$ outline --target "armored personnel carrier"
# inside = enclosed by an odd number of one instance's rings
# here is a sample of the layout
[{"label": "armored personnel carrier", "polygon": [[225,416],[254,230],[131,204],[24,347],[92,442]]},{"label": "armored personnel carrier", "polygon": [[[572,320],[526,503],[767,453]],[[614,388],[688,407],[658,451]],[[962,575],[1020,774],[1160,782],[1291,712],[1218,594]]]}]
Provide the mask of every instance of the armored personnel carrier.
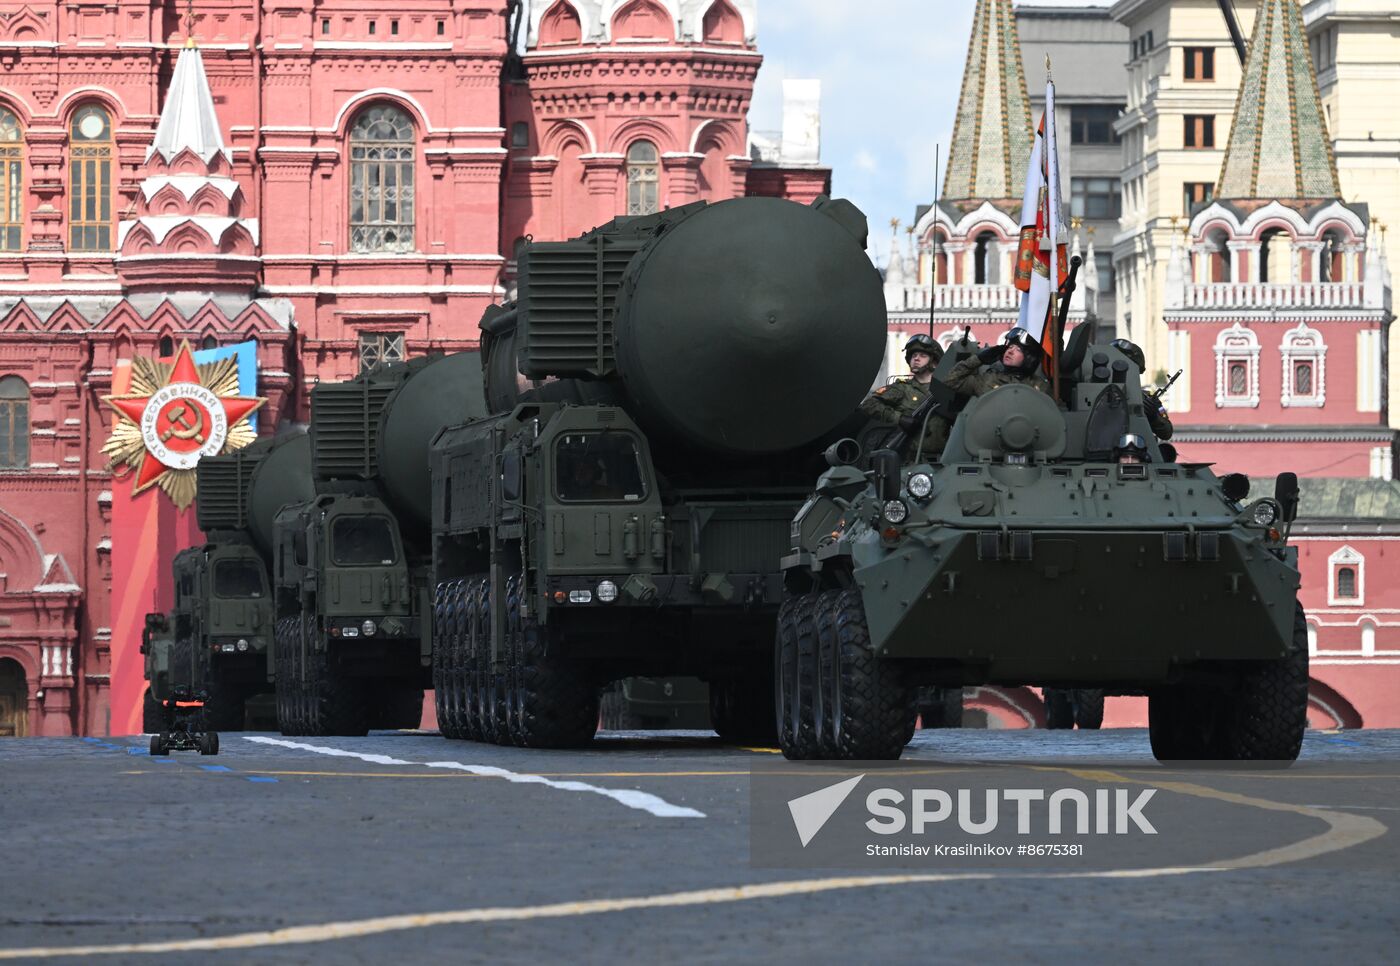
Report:
[{"label": "armored personnel carrier", "polygon": [[311,497],[310,450],[305,433],[289,433],[273,439],[262,439],[232,454],[205,458],[198,463],[197,520],[206,537],[203,544],[179,552],[172,562],[174,609],[168,614],[147,614],[142,645],[148,682],[143,713],[146,731],[162,731],[163,707],[176,687],[206,694],[202,718],[210,729],[237,730],[244,726],[246,699],[271,690],[271,646],[275,621],[271,584],[272,518],[279,506]]},{"label": "armored personnel carrier", "polygon": [[370,727],[417,727],[432,658],[428,446],[444,425],[485,415],[482,371],[476,352],[428,356],[378,367],[350,382],[320,384],[313,389],[309,438],[315,493],[304,500],[274,509],[277,710],[279,726],[285,734],[363,734]]},{"label": "armored personnel carrier", "polygon": [[[783,561],[787,591],[779,621],[777,667],[781,747],[789,758],[896,759],[913,732],[915,688],[925,685],[1032,685],[1106,690],[1109,694],[1148,694],[1153,752],[1161,760],[1224,759],[1290,762],[1297,756],[1306,722],[1308,656],[1295,549],[1286,542],[1299,497],[1296,476],[1280,474],[1273,496],[1250,500],[1245,476],[1217,476],[1210,465],[1179,462],[1156,442],[1145,418],[1138,370],[1114,348],[1089,345],[1090,326],[1075,330],[1061,358],[1061,403],[1030,387],[1009,384],[971,400],[946,397],[939,403],[957,416],[941,460],[904,466],[892,450],[873,453],[868,473],[851,465],[854,447],[833,447],[832,463],[793,522],[795,548]],[[956,342],[940,363],[936,381],[979,346]]]},{"label": "armored personnel carrier", "polygon": [[518,300],[489,311],[481,323],[490,417],[450,428],[437,437],[431,456],[435,611],[434,680],[445,735],[537,747],[571,747],[590,740],[597,727],[599,690],[623,678],[693,676],[709,683],[713,726],[727,739],[759,739],[773,732],[772,633],[783,587],[778,562],[789,543],[789,525],[808,490],[817,443],[851,416],[879,369],[886,319],[880,280],[865,253],[866,218],[849,203],[822,198],[810,207],[776,199],[745,198],[614,221],[571,241],[527,244],[519,258]]}]

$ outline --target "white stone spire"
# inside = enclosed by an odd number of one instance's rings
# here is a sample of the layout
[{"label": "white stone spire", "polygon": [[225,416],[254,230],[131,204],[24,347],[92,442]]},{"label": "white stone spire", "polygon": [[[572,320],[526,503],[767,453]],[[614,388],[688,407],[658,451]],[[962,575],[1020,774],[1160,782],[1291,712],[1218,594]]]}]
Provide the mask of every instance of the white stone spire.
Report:
[{"label": "white stone spire", "polygon": [[216,154],[223,154],[226,161],[231,162],[231,156],[223,141],[213,100],[198,47],[188,46],[180,51],[153,143],[147,152],[146,160],[158,151],[168,164],[181,150],[190,149],[207,164]]}]

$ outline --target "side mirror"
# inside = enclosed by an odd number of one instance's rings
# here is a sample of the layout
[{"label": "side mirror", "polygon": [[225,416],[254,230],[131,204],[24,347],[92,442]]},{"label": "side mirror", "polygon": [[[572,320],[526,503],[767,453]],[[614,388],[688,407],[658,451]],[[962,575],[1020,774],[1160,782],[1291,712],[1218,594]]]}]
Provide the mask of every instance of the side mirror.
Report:
[{"label": "side mirror", "polygon": [[1250,490],[1250,481],[1247,475],[1240,473],[1231,473],[1221,478],[1220,483],[1222,493],[1228,499],[1234,502],[1241,502],[1248,497]]},{"label": "side mirror", "polygon": [[855,464],[859,458],[861,449],[856,440],[849,438],[843,438],[832,444],[824,451],[824,458],[829,466],[836,467],[851,465]]},{"label": "side mirror", "polygon": [[510,501],[518,501],[521,495],[522,479],[522,468],[520,455],[518,450],[509,450],[502,455],[501,479],[503,499]]},{"label": "side mirror", "polygon": [[898,453],[889,449],[881,449],[872,454],[872,466],[875,485],[881,502],[898,499],[901,491],[901,472],[902,462]]},{"label": "side mirror", "polygon": [[1275,497],[1281,508],[1284,522],[1291,523],[1296,519],[1300,498],[1300,491],[1297,475],[1291,472],[1279,473],[1276,478]]}]

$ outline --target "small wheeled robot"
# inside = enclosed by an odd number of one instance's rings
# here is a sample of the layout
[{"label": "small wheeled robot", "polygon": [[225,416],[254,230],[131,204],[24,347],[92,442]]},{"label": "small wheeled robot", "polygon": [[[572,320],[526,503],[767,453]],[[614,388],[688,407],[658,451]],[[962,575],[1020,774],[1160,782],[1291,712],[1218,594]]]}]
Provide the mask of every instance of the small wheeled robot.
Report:
[{"label": "small wheeled robot", "polygon": [[204,704],[207,700],[207,693],[202,691],[195,693],[184,687],[177,687],[163,703],[166,729],[152,735],[150,743],[150,755],[155,756],[168,756],[171,751],[197,751],[202,755],[217,755],[219,748],[219,737],[217,732],[203,729],[203,717]]}]

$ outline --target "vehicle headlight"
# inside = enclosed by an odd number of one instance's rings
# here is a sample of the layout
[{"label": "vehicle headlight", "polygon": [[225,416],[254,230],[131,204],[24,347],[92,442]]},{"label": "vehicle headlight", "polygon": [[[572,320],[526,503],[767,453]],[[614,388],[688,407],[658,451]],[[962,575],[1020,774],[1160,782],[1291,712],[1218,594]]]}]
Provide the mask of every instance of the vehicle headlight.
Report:
[{"label": "vehicle headlight", "polygon": [[368,619],[362,623],[361,628],[362,633],[366,636],[373,636],[378,629],[375,621]]},{"label": "vehicle headlight", "polygon": [[241,652],[247,651],[249,647],[249,642],[245,639],[240,638],[236,644],[237,650]]},{"label": "vehicle headlight", "polygon": [[932,477],[926,473],[915,473],[909,477],[907,485],[909,494],[917,499],[927,499],[931,494],[933,487]]},{"label": "vehicle headlight", "polygon": [[221,645],[221,651],[225,653],[233,653],[235,650],[235,643],[225,643]]},{"label": "vehicle headlight", "polygon": [[618,592],[618,587],[613,581],[604,579],[598,583],[596,590],[596,595],[598,600],[605,603],[610,602],[616,599]]},{"label": "vehicle headlight", "polygon": [[346,638],[358,638],[360,633],[358,628],[353,626],[343,628],[342,632],[342,636]]},{"label": "vehicle headlight", "polygon": [[885,519],[892,523],[898,524],[903,522],[908,517],[908,509],[902,501],[896,500],[885,501],[883,508],[883,512]]},{"label": "vehicle headlight", "polygon": [[1250,517],[1254,524],[1261,527],[1267,527],[1273,524],[1279,517],[1279,508],[1272,501],[1262,500],[1253,507]]},{"label": "vehicle headlight", "polygon": [[569,593],[569,599],[570,603],[585,604],[592,602],[592,592],[588,590],[584,589],[582,590],[571,590]]}]

